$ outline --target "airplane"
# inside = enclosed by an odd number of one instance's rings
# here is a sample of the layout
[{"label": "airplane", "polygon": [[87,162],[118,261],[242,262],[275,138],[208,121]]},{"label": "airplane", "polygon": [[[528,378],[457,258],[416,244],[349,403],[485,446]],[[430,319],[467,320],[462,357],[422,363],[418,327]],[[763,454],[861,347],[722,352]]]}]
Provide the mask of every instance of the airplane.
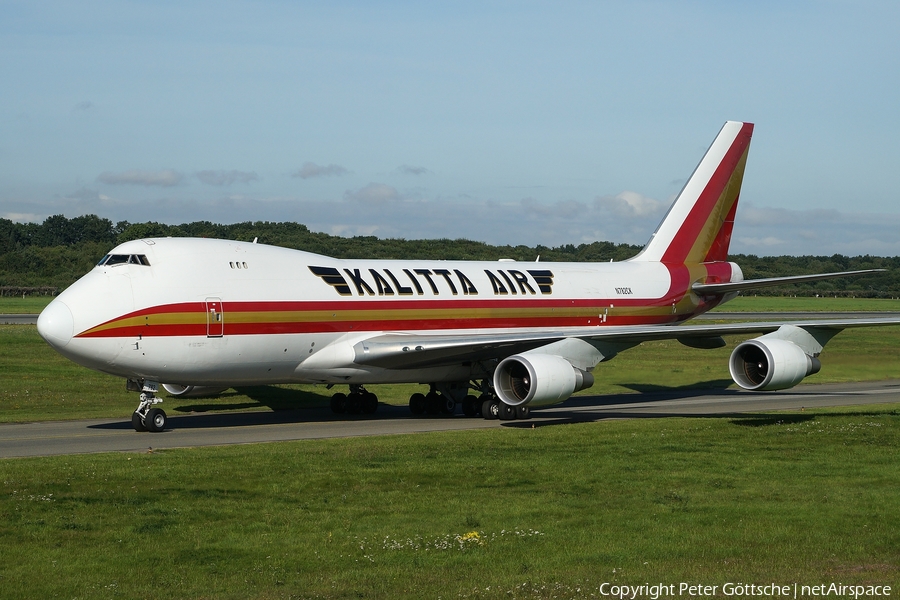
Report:
[{"label": "airplane", "polygon": [[83,366],[126,379],[126,390],[139,393],[139,404],[131,419],[135,431],[163,432],[168,422],[158,394],[161,387],[174,396],[203,395],[242,385],[305,383],[349,386],[349,393],[335,392],[330,405],[335,413],[374,413],[379,399],[364,386],[382,383],[427,384],[429,392],[412,394],[408,405],[413,414],[453,413],[459,404],[466,415],[505,419],[528,419],[531,409],[557,404],[594,384],[593,369],[621,352],[649,340],[674,339],[692,348],[722,348],[726,334],[763,334],[738,344],[729,358],[729,370],[736,385],[748,390],[788,389],[820,369],[819,355],[826,342],[846,327],[900,324],[896,319],[710,324],[684,323],[748,290],[791,282],[802,282],[864,274],[871,270],[746,280],[739,266],[726,260],[754,124],[729,120],[724,125],[643,250],[626,261],[604,263],[340,259],[252,242],[188,238],[140,239],[117,245],[89,272],[54,299],[38,317],[39,335],[61,354]]}]

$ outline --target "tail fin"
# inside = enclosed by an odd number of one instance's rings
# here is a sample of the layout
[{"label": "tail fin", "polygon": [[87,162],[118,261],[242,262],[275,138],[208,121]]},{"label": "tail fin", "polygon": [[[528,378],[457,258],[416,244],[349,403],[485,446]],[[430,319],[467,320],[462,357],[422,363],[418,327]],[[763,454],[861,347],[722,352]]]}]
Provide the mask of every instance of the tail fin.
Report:
[{"label": "tail fin", "polygon": [[701,263],[726,260],[753,127],[752,123],[727,121],[721,130],[644,249],[631,260],[662,262],[672,264]]}]

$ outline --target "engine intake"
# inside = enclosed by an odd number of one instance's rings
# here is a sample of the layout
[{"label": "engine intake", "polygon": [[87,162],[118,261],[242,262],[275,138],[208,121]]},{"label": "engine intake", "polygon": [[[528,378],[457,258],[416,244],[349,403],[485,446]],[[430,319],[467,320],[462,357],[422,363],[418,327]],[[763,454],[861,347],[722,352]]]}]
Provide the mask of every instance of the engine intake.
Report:
[{"label": "engine intake", "polygon": [[734,349],[729,360],[729,371],[734,381],[741,387],[748,390],[777,390],[790,388],[798,384],[806,376],[817,373],[822,365],[817,358],[807,355],[802,348],[790,341],[776,338],[763,339],[766,336],[741,343]]},{"label": "engine intake", "polygon": [[564,358],[555,355],[536,353],[525,353],[505,358],[496,368],[493,379],[495,392],[502,401],[511,406],[525,405],[540,406],[554,404],[564,401],[575,392],[593,386],[594,377],[589,373],[576,368]]}]

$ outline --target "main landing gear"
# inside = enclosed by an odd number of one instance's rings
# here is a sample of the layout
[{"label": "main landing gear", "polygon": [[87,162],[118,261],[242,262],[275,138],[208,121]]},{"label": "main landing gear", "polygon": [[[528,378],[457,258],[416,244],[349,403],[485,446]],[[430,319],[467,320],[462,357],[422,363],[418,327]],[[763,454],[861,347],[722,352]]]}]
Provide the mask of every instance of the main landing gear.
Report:
[{"label": "main landing gear", "polygon": [[162,409],[154,406],[164,401],[155,395],[158,391],[159,382],[133,380],[129,379],[126,388],[130,391],[140,391],[140,401],[138,407],[132,415],[132,427],[137,431],[162,432],[165,428],[167,421],[166,413]]},{"label": "main landing gear", "polygon": [[[482,385],[470,385],[466,383],[432,384],[431,389],[427,394],[417,393],[412,394],[409,400],[409,408],[413,415],[455,415],[457,405],[461,405],[463,414],[468,417],[476,417],[480,416],[486,419],[499,419],[503,420],[524,419],[530,418],[530,408],[526,406],[512,406],[500,400],[485,381]],[[470,389],[481,390],[480,397],[467,393]]]},{"label": "main landing gear", "polygon": [[[429,393],[413,393],[409,399],[409,408],[414,416],[451,416],[455,414],[458,406],[462,407],[463,414],[468,417],[482,417],[486,419],[515,420],[514,419],[530,419],[530,407],[526,405],[512,406],[500,400],[495,394],[487,381],[483,381],[479,384],[464,382],[444,382],[430,385]],[[376,412],[379,404],[377,396],[359,384],[350,385],[350,394],[339,392],[331,396],[330,407],[334,414],[359,414],[368,415]],[[470,391],[481,392],[477,397]]]},{"label": "main landing gear", "polygon": [[376,412],[378,407],[378,399],[376,395],[368,391],[361,385],[350,385],[350,394],[336,393],[332,396],[330,403],[332,411],[336,414],[372,414]]}]

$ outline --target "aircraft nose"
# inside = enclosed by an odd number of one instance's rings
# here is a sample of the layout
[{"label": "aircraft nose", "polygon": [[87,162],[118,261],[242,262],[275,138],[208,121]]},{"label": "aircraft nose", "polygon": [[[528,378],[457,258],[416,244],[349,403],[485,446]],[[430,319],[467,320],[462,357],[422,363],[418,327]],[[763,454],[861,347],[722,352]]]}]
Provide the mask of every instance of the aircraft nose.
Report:
[{"label": "aircraft nose", "polygon": [[60,348],[66,346],[73,337],[74,329],[74,319],[68,306],[58,299],[52,301],[40,314],[37,321],[37,329],[42,338],[52,346]]}]

